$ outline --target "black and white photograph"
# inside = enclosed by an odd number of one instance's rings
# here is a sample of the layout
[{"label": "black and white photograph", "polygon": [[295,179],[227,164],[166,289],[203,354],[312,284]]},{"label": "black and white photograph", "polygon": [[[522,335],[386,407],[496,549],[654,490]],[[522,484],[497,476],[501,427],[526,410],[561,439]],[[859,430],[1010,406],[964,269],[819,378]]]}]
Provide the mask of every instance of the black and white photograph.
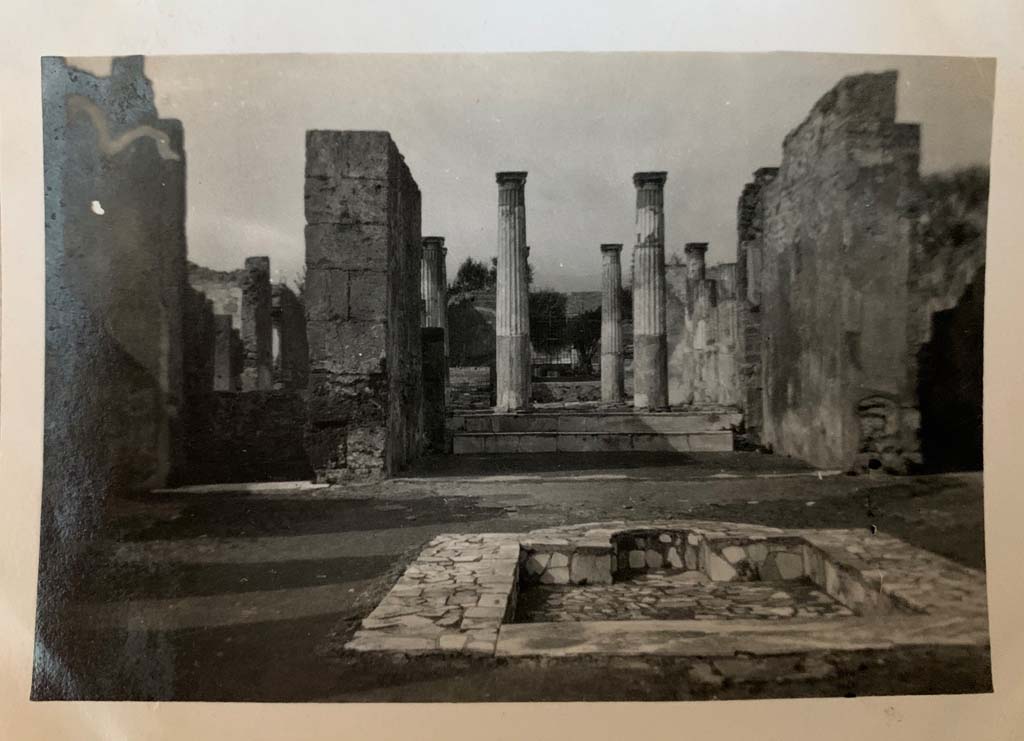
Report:
[{"label": "black and white photograph", "polygon": [[45,231],[45,394],[38,583],[31,699],[325,703],[637,702],[978,694],[993,692],[986,571],[983,404],[986,245],[996,65],[993,57],[754,52],[115,55],[82,57],[56,48],[40,60]]}]

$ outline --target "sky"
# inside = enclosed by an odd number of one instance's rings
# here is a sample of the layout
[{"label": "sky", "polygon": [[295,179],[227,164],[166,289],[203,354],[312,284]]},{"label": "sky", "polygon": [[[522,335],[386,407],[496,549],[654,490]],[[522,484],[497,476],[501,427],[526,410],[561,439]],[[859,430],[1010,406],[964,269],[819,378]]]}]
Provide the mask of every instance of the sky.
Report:
[{"label": "sky", "polygon": [[450,280],[466,256],[488,261],[497,251],[497,170],[526,170],[526,221],[536,286],[569,291],[600,289],[600,243],[621,242],[630,250],[634,236],[634,171],[667,170],[665,197],[666,255],[681,254],[685,241],[709,241],[708,264],[735,260],[737,198],[755,168],[780,164],[782,139],[805,118],[813,104],[845,75],[891,69],[900,71],[897,120],[922,124],[922,172],[929,173],[989,162],[995,62],[968,58],[807,54],[615,53],[558,54],[294,55],[149,57],[145,62],[161,116],[183,121],[187,162],[189,259],[215,269],[238,269],[246,256],[269,255],[274,280],[293,282],[303,266],[304,131],[316,128],[390,131],[422,192],[422,234],[445,236]]}]

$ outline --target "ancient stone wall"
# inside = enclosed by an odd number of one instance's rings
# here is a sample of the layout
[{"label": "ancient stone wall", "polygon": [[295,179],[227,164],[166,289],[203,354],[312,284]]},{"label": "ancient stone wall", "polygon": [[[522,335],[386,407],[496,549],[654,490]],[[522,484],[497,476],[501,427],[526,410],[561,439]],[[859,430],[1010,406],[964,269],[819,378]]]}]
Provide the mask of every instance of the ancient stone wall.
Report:
[{"label": "ancient stone wall", "polygon": [[189,397],[189,413],[186,418],[185,435],[188,465],[182,483],[204,484],[286,480],[310,480],[313,474],[304,445],[304,433],[307,420],[305,391],[275,390],[271,391],[227,392],[206,392]]},{"label": "ancient stone wall", "polygon": [[50,619],[59,616],[81,544],[91,539],[101,521],[107,498],[170,483],[182,460],[180,418],[183,395],[182,316],[186,285],[185,160],[181,123],[159,117],[141,56],[115,59],[109,77],[99,77],[67,65],[63,58],[43,58],[42,69],[45,211],[46,309],[46,352],[43,491],[41,529],[40,616],[35,684],[62,682],[59,637],[50,633]]},{"label": "ancient stone wall", "polygon": [[387,132],[309,131],[306,140],[306,294],[307,330],[310,352],[310,422],[307,432],[307,448],[319,479],[333,480],[349,476],[390,475],[418,456],[421,444],[422,358],[420,331],[420,193],[400,153]]},{"label": "ancient stone wall", "polygon": [[449,396],[452,409],[460,410],[481,409],[487,409],[494,406],[494,366],[483,366],[458,366],[449,368]]},{"label": "ancient stone wall", "polygon": [[531,387],[533,401],[540,403],[556,403],[596,402],[601,401],[601,382],[592,380],[536,380]]},{"label": "ancient stone wall", "polygon": [[731,263],[708,268],[703,278],[691,278],[687,265],[666,265],[666,320],[668,353],[669,401],[670,405],[736,405],[739,401],[736,365],[736,337],[737,333],[735,265]]},{"label": "ancient stone wall", "polygon": [[423,452],[431,454],[444,454],[450,449],[446,437],[446,381],[447,377],[444,329],[439,327],[424,327],[421,331],[423,362],[422,368],[423,396],[421,427],[423,434]]},{"label": "ancient stone wall", "polygon": [[274,359],[274,388],[305,390],[308,384],[309,368],[309,359],[304,302],[285,284],[272,284],[272,319],[275,338],[276,353]]},{"label": "ancient stone wall", "polygon": [[737,212],[737,259],[735,264],[737,329],[736,342],[736,360],[738,401],[743,411],[747,435],[755,444],[760,442],[763,417],[761,347],[761,273],[763,262],[764,201],[761,191],[778,175],[778,169],[765,167],[756,171],[752,182],[746,185],[739,200]]},{"label": "ancient stone wall", "polygon": [[909,272],[921,199],[918,126],[895,123],[896,72],[847,77],[818,101],[805,121],[786,137],[779,175],[761,189],[765,211],[760,289],[763,377],[763,440],[777,450],[821,466],[880,465],[898,472],[919,461],[917,400],[907,365],[912,341],[908,336]]},{"label": "ancient stone wall", "polygon": [[44,158],[46,197],[47,326],[46,443],[48,470],[46,488],[58,498],[79,499],[165,484],[180,460],[179,417],[183,394],[182,349],[182,315],[186,299],[185,170],[182,127],[178,121],[159,118],[141,57],[115,58],[109,78],[97,77],[67,65],[61,58],[43,60]]}]

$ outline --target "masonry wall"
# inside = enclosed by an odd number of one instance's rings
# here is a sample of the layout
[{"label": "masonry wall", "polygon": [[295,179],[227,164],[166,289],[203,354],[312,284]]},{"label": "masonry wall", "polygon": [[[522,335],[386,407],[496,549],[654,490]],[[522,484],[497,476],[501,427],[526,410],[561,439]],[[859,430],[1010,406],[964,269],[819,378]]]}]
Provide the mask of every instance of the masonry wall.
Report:
[{"label": "masonry wall", "polygon": [[182,478],[183,483],[200,484],[312,479],[313,473],[303,442],[307,418],[305,391],[290,390],[266,391],[197,393],[189,398],[189,413],[186,419],[185,436],[188,465]]},{"label": "masonry wall", "polygon": [[303,302],[290,288],[282,284],[273,284],[272,289],[273,300],[272,311],[273,327],[276,335],[277,353],[274,364],[274,374],[273,379],[275,388],[305,390],[308,384],[309,368],[309,353],[306,326],[305,308]]},{"label": "masonry wall", "polygon": [[709,267],[703,280],[689,279],[686,265],[666,265],[666,335],[668,354],[669,404],[674,405],[736,405],[739,400],[736,365],[736,335],[737,331],[735,269],[733,264]]},{"label": "masonry wall", "polygon": [[182,316],[186,285],[185,164],[181,123],[159,117],[141,57],[114,59],[110,77],[97,77],[69,66],[60,58],[43,58],[42,79],[45,206],[46,312],[46,357],[43,479],[38,640],[46,655],[37,655],[34,689],[62,682],[59,642],[49,632],[49,618],[57,614],[73,577],[78,552],[100,525],[107,498],[170,483],[182,459],[180,418],[183,395]]},{"label": "masonry wall", "polygon": [[763,440],[774,449],[823,467],[881,466],[898,472],[920,462],[916,393],[908,367],[912,339],[908,336],[909,274],[921,201],[918,126],[895,123],[896,73],[882,73],[846,78],[818,101],[805,121],[785,138],[779,175],[761,190],[764,201],[763,262],[760,279],[763,391]]},{"label": "masonry wall", "polygon": [[309,131],[306,140],[306,305],[310,363],[310,419],[306,439],[311,462],[321,480],[389,475],[401,469],[418,456],[421,448],[422,354],[420,331],[420,269],[421,247],[419,190],[394,142],[386,132]]},{"label": "masonry wall", "polygon": [[737,259],[735,264],[737,329],[736,338],[736,368],[737,400],[744,414],[746,432],[751,442],[760,443],[763,420],[763,389],[761,317],[761,274],[763,263],[764,199],[761,192],[778,175],[778,168],[760,168],[754,174],[754,180],[744,187],[737,209]]}]

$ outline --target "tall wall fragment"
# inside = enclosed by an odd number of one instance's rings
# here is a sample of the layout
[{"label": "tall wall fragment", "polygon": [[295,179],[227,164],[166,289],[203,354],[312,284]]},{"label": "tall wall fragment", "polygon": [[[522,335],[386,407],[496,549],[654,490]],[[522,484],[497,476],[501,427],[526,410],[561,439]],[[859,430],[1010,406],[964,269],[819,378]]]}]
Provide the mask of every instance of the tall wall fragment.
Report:
[{"label": "tall wall fragment", "polygon": [[419,455],[421,442],[420,426],[422,398],[420,318],[421,239],[419,190],[394,142],[386,132],[309,131],[306,140],[306,306],[310,361],[308,451],[319,480],[331,481],[351,476],[371,477],[394,473]]},{"label": "tall wall fragment", "polygon": [[[757,419],[753,397],[758,359],[761,366],[763,429],[760,438],[774,449],[824,467],[883,468],[896,473],[936,464],[923,456],[922,443],[936,423],[922,426],[922,404],[956,385],[955,374],[976,379],[977,391],[968,395],[974,425],[963,433],[980,441],[981,306],[984,242],[984,209],[974,209],[981,226],[979,237],[928,250],[926,231],[944,209],[925,189],[918,171],[920,138],[919,126],[896,122],[896,72],[847,77],[818,101],[805,121],[786,137],[778,174],[762,169],[741,198],[737,284],[747,297],[741,316],[744,349],[741,379],[748,416]],[[928,346],[941,313],[963,306],[963,322],[976,333],[973,341],[940,325],[941,347]],[[922,375],[921,354],[931,359],[955,356],[960,362],[935,380]],[[759,345],[759,358],[749,351]]]},{"label": "tall wall fragment", "polygon": [[185,164],[182,127],[178,121],[160,118],[141,57],[115,58],[109,77],[99,77],[70,66],[61,58],[42,59],[44,150],[46,293],[46,358],[41,546],[47,557],[40,560],[39,646],[50,653],[37,659],[34,687],[66,679],[52,673],[62,665],[58,646],[47,633],[48,620],[59,612],[81,543],[90,539],[99,525],[106,498],[169,483],[181,460],[180,415],[183,395],[182,322],[186,291]]}]

